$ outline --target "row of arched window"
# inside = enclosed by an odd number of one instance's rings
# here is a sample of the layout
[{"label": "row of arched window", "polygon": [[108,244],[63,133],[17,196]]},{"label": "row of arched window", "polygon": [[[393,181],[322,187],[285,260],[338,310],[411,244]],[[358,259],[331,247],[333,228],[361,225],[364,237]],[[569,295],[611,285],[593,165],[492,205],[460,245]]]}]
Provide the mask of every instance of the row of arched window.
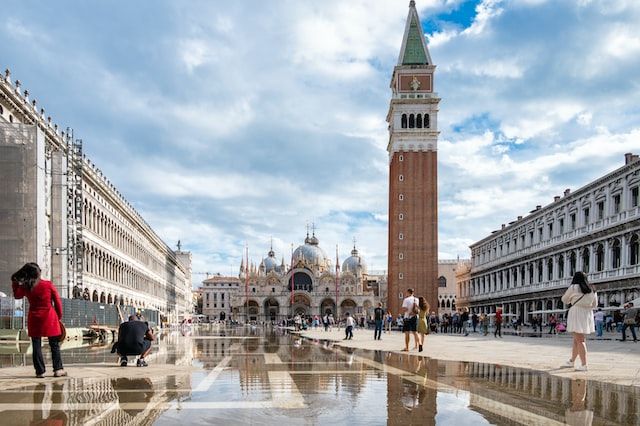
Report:
[{"label": "row of arched window", "polygon": [[158,306],[147,306],[145,301],[136,300],[132,298],[124,297],[121,293],[120,297],[116,294],[106,293],[104,291],[99,294],[95,289],[92,293],[88,287],[83,290],[76,285],[73,290],[73,299],[81,299],[106,304],[110,304],[124,306],[122,305],[146,308],[147,307],[151,307],[157,309],[161,308]]},{"label": "row of arched window", "polygon": [[83,225],[123,252],[139,261],[157,273],[162,274],[164,265],[144,247],[140,241],[118,223],[109,217],[89,201],[85,199],[84,206]]},{"label": "row of arched window", "polygon": [[106,281],[114,282],[127,288],[143,292],[149,295],[161,298],[164,296],[165,290],[160,282],[152,280],[126,263],[120,260],[108,253],[90,244],[85,245],[84,256],[84,262],[85,272],[95,275]]},{"label": "row of arched window", "polygon": [[429,114],[415,114],[402,114],[401,119],[401,128],[430,128],[430,119]]},{"label": "row of arched window", "polygon": [[638,234],[633,234],[629,240],[627,247],[626,259],[623,259],[622,243],[621,238],[614,238],[607,248],[604,243],[597,243],[591,247],[585,247],[545,259],[541,259],[476,278],[470,283],[465,295],[470,296],[504,290],[520,286],[571,277],[578,270],[588,273],[595,273],[607,270],[613,270],[627,265],[632,266],[640,264],[640,238]]},{"label": "row of arched window", "polygon": [[455,311],[456,307],[455,300],[449,299],[442,299],[439,304],[440,304],[440,308],[445,308],[454,309]]}]

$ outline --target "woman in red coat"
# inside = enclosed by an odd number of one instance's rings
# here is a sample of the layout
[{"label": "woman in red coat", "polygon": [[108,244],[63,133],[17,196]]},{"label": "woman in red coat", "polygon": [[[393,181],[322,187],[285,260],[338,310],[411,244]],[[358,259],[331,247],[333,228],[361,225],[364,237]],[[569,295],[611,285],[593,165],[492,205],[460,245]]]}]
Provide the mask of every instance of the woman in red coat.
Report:
[{"label": "woman in red coat", "polygon": [[33,349],[33,364],[36,371],[36,377],[43,378],[46,370],[42,353],[41,342],[41,337],[47,337],[51,350],[55,377],[61,377],[67,375],[63,368],[62,360],[60,352],[59,340],[61,335],[60,319],[62,318],[62,304],[58,293],[52,282],[40,279],[41,270],[36,263],[28,263],[11,276],[14,298],[20,299],[26,296],[29,302],[28,323],[28,334],[31,338]]}]

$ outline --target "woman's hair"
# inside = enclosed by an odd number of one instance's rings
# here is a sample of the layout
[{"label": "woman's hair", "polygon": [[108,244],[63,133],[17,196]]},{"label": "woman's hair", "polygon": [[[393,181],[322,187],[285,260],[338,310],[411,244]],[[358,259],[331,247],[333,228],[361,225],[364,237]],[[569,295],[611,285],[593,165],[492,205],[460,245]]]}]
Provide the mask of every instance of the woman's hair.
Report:
[{"label": "woman's hair", "polygon": [[428,311],[429,309],[429,305],[424,297],[420,297],[418,298],[419,302],[418,304],[420,309],[424,311]]},{"label": "woman's hair", "polygon": [[11,280],[19,283],[27,289],[30,290],[36,285],[40,277],[41,271],[40,267],[35,263],[26,263],[23,267],[12,275]]},{"label": "woman's hair", "polygon": [[581,271],[577,271],[574,275],[572,281],[572,285],[576,284],[580,286],[580,289],[583,294],[587,294],[592,292],[593,290],[591,286],[589,285],[586,274],[585,273]]}]

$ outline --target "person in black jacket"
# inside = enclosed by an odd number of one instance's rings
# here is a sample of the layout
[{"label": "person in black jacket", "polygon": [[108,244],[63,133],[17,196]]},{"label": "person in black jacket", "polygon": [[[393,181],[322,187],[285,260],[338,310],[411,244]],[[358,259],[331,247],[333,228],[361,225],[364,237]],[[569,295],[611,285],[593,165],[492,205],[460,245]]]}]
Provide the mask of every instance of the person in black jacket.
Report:
[{"label": "person in black jacket", "polygon": [[127,366],[129,355],[139,355],[137,362],[137,367],[144,367],[148,365],[144,359],[151,351],[151,343],[155,338],[152,331],[149,327],[147,322],[143,321],[142,318],[135,315],[131,315],[128,321],[121,324],[118,333],[118,339],[112,351],[116,350],[120,358],[120,366],[125,367]]},{"label": "person in black jacket", "polygon": [[374,340],[381,340],[381,338],[384,316],[384,311],[382,308],[382,304],[380,301],[377,306],[374,310],[374,319],[375,323],[374,336]]}]

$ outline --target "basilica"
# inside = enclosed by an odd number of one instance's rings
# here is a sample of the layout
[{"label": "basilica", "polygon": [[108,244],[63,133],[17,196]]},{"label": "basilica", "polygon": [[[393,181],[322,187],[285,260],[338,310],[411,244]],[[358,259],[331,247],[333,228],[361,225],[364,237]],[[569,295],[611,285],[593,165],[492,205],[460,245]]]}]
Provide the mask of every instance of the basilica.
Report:
[{"label": "basilica", "polygon": [[386,281],[383,276],[369,275],[366,264],[355,245],[350,255],[340,266],[337,256],[335,265],[321,247],[314,231],[310,237],[308,233],[303,243],[293,251],[290,265],[285,264],[283,256],[279,262],[272,247],[258,265],[243,261],[240,267],[238,289],[231,294],[231,317],[241,321],[279,321],[295,315],[311,316],[329,314],[339,317],[344,315],[348,312],[358,318],[371,316],[376,305],[382,299]]}]

